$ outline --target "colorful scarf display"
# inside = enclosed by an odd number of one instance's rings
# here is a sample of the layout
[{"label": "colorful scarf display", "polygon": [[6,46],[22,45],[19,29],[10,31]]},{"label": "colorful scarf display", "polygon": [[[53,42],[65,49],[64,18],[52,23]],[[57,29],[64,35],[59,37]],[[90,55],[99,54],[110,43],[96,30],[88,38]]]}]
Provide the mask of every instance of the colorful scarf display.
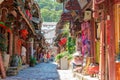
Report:
[{"label": "colorful scarf display", "polygon": [[83,55],[91,53],[90,52],[90,42],[89,35],[90,37],[89,33],[89,30],[90,26],[89,22],[84,22],[81,24],[82,34],[82,53]]}]

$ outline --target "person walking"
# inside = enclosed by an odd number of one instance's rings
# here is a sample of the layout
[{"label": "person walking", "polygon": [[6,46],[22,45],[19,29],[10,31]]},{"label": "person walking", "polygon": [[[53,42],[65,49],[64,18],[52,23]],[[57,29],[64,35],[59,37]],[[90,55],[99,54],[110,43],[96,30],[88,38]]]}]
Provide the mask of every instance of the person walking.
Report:
[{"label": "person walking", "polygon": [[27,52],[25,45],[26,44],[22,44],[21,54],[22,60],[22,64],[25,65],[26,63],[26,50]]},{"label": "person walking", "polygon": [[47,55],[47,62],[49,62],[50,58],[50,54],[48,50],[46,57]]}]

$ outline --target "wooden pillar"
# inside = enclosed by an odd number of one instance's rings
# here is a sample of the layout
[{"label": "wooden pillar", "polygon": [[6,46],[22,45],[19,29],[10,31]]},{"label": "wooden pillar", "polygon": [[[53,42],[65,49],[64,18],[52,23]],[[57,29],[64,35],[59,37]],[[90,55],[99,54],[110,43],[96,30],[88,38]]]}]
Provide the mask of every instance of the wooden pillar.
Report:
[{"label": "wooden pillar", "polygon": [[0,52],[0,70],[2,74],[2,78],[6,78],[6,73],[3,63],[2,55],[1,54],[1,50]]},{"label": "wooden pillar", "polygon": [[97,61],[96,60],[96,56],[95,47],[95,23],[93,18],[91,21],[91,27],[90,25],[91,29],[90,31],[91,33],[90,37],[91,35],[91,53],[93,58],[93,62]]},{"label": "wooden pillar", "polygon": [[109,74],[108,72],[109,76],[109,80],[115,80],[115,48],[112,47],[116,44],[113,43],[115,43],[113,39],[116,39],[112,37],[114,37],[114,33],[115,29],[112,24],[113,23],[113,19],[112,15],[111,18],[109,14],[107,20],[106,25],[106,27],[107,31],[106,29],[107,33],[107,42],[108,48],[107,46],[108,56],[107,54],[108,60],[108,70]]},{"label": "wooden pillar", "polygon": [[27,42],[26,45],[27,52],[26,53],[26,63],[29,64],[31,62],[29,60],[31,51],[30,48],[30,42]]},{"label": "wooden pillar", "polygon": [[105,27],[104,23],[105,25],[104,20],[102,20],[100,24],[101,28],[100,33],[100,70],[99,68],[100,76],[100,80],[105,80],[105,39],[104,34],[105,36],[104,32],[105,34]]},{"label": "wooden pillar", "polygon": [[11,32],[10,37],[9,41],[10,39],[9,48],[9,54],[12,55],[13,53],[13,34]]}]

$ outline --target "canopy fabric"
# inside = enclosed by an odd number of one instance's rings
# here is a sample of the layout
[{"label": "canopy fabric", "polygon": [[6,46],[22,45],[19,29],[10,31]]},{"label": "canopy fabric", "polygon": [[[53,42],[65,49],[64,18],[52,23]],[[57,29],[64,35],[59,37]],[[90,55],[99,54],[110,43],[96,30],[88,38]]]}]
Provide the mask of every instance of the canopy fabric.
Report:
[{"label": "canopy fabric", "polygon": [[38,24],[40,23],[40,19],[36,17],[32,17],[32,21]]}]

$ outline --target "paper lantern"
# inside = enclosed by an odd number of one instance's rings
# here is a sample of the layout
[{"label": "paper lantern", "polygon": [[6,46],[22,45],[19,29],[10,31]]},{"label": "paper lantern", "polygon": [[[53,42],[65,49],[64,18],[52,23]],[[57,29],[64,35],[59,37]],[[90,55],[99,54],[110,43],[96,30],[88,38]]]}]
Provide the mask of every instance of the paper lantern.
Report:
[{"label": "paper lantern", "polygon": [[86,10],[84,13],[84,21],[87,21],[91,19],[92,13],[90,10]]}]

